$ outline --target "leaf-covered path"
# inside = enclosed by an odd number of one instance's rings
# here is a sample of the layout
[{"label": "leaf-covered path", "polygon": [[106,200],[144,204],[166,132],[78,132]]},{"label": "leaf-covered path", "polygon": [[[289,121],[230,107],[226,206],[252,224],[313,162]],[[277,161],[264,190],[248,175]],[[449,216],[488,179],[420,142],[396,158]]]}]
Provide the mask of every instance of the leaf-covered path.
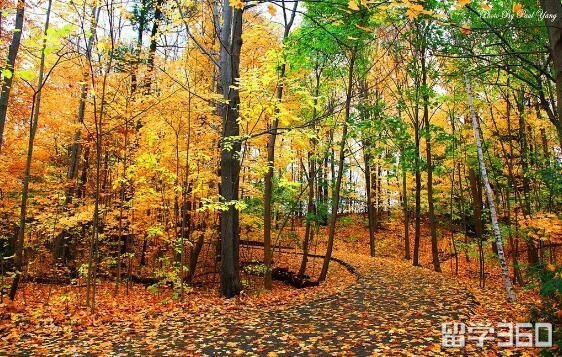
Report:
[{"label": "leaf-covered path", "polygon": [[117,355],[135,355],[144,354],[170,355],[187,354],[222,355],[227,353],[250,355],[265,355],[270,352],[293,354],[317,355],[339,352],[348,352],[361,355],[376,353],[385,354],[394,353],[433,354],[446,353],[440,349],[440,327],[442,322],[468,318],[476,302],[470,294],[452,284],[447,278],[429,271],[376,259],[360,269],[362,274],[356,283],[335,295],[300,305],[272,311],[268,309],[233,309],[226,312],[213,311],[173,315],[147,322],[141,327],[112,326],[102,337],[74,336],[70,339],[49,339],[44,341],[43,347],[52,352],[101,352],[106,355],[110,350]]}]

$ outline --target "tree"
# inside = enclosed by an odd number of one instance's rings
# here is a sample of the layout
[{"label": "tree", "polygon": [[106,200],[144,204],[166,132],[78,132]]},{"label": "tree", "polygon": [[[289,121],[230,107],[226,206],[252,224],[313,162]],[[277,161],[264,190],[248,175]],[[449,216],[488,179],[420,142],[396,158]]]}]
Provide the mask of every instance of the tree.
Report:
[{"label": "tree", "polygon": [[31,175],[31,167],[34,145],[35,136],[37,131],[42,94],[45,83],[45,66],[47,42],[47,38],[50,22],[52,0],[48,0],[46,16],[40,53],[40,58],[39,71],[36,88],[34,88],[32,99],[32,106],[31,115],[29,119],[29,138],[27,148],[27,154],[21,194],[21,199],[19,223],[19,227],[16,246],[15,275],[13,279],[9,294],[11,300],[15,299],[23,267],[24,255],[23,257],[27,209],[27,205]]},{"label": "tree", "polygon": [[489,209],[494,233],[496,241],[496,245],[506,292],[508,302],[514,302],[516,298],[509,273],[503,247],[503,243],[498,221],[493,194],[487,173],[486,168],[480,135],[480,129],[478,119],[475,112],[471,91],[470,84],[467,76],[465,75],[466,92],[467,94],[469,108],[473,126],[482,180],[485,186]]},{"label": "tree", "polygon": [[[272,201],[273,173],[275,154],[275,145],[279,123],[279,111],[277,107],[276,108],[273,121],[268,139],[267,148],[267,162],[268,168],[264,180],[264,263],[265,267],[264,280],[264,286],[267,290],[272,288],[272,262],[271,227]],[[283,14],[284,25],[283,36],[283,42],[287,39],[295,19],[298,1],[294,1],[292,9],[287,13],[286,5],[284,0],[281,3]],[[284,82],[286,75],[286,63],[284,58],[280,65],[278,83],[276,87],[276,98],[278,102],[281,102],[283,95]]]},{"label": "tree", "polygon": [[242,42],[242,22],[243,8],[232,8],[228,0],[224,0],[222,12],[223,22],[220,35],[220,61],[219,90],[223,97],[223,101],[218,108],[222,119],[222,126],[220,170],[221,181],[220,188],[221,201],[225,204],[220,216],[221,236],[221,292],[226,297],[233,297],[241,291],[240,274],[239,249],[240,234],[239,229],[239,209],[237,205],[239,197],[240,167],[239,154],[241,146],[238,121],[240,97],[236,82],[240,75],[239,71]]},{"label": "tree", "polygon": [[341,141],[340,143],[337,176],[332,201],[331,212],[329,218],[329,228],[328,239],[325,258],[324,259],[321,272],[319,276],[319,281],[324,281],[327,277],[329,265],[331,258],[334,243],[337,217],[340,200],[340,193],[342,181],[346,148],[347,147],[346,143],[351,110],[351,105],[353,85],[355,64],[357,53],[357,47],[355,47],[350,50],[349,59],[346,96],[345,103],[345,110],[344,114]]},{"label": "tree", "polygon": [[547,27],[548,35],[550,46],[550,51],[553,62],[553,68],[556,88],[557,118],[552,115],[548,115],[557,129],[560,147],[562,148],[562,5],[559,1],[551,0],[541,0],[540,3],[544,12],[550,16],[543,18]]}]

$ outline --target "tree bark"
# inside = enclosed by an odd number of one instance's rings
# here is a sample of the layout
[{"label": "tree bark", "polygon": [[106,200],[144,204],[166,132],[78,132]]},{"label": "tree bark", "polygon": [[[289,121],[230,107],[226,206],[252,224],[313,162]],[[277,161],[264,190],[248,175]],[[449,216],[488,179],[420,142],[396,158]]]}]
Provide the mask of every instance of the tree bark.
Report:
[{"label": "tree bark", "polygon": [[364,146],[363,150],[364,154],[364,159],[365,183],[367,203],[367,210],[369,230],[369,238],[370,254],[373,258],[376,252],[375,249],[375,225],[373,212],[373,208],[371,186],[371,168],[370,166],[371,154],[369,153],[370,147]]},{"label": "tree bark", "polygon": [[413,266],[420,266],[419,259],[419,253],[421,234],[421,182],[420,159],[420,148],[419,125],[419,121],[417,117],[417,108],[416,110],[416,116],[414,124],[415,150],[415,220],[415,235],[414,239],[413,262]]},{"label": "tree bark", "polygon": [[427,82],[426,48],[423,48],[421,58],[422,83],[423,111],[423,120],[425,128],[426,151],[427,171],[427,192],[431,242],[433,266],[436,272],[441,272],[438,247],[437,233],[434,208],[433,189],[433,171],[431,147],[431,133],[429,113],[429,90]]},{"label": "tree bark", "polygon": [[356,49],[353,49],[351,53],[348,76],[344,121],[340,146],[339,153],[338,172],[332,200],[332,210],[329,217],[329,233],[325,257],[323,263],[322,269],[318,280],[323,281],[326,279],[333,248],[338,210],[339,206],[341,185],[344,172],[344,165],[346,144],[348,128],[348,121],[350,117],[353,83],[353,74],[355,62]]},{"label": "tree bark", "polygon": [[2,148],[4,137],[5,124],[6,120],[10,93],[13,80],[13,76],[15,72],[15,64],[21,41],[24,20],[25,4],[25,0],[18,0],[17,7],[15,25],[12,36],[12,40],[9,47],[7,60],[4,69],[10,70],[12,74],[11,76],[4,76],[0,96],[0,153]]},{"label": "tree bark", "polygon": [[223,127],[221,146],[220,172],[221,180],[220,191],[222,203],[227,206],[220,212],[221,240],[221,292],[227,299],[236,295],[241,291],[239,251],[240,238],[239,223],[239,211],[236,205],[239,198],[240,165],[239,156],[241,145],[239,137],[239,126],[238,122],[240,98],[238,89],[235,82],[239,77],[240,55],[242,43],[242,24],[243,10],[231,8],[228,0],[223,0],[223,25],[221,31],[220,69],[220,88],[225,102],[220,105]]},{"label": "tree bark", "polygon": [[407,190],[407,175],[406,168],[405,155],[403,151],[401,156],[402,176],[402,187],[403,203],[404,225],[404,238],[405,242],[404,251],[405,255],[404,256],[405,259],[410,260],[411,258],[410,252],[409,221],[408,203]]}]

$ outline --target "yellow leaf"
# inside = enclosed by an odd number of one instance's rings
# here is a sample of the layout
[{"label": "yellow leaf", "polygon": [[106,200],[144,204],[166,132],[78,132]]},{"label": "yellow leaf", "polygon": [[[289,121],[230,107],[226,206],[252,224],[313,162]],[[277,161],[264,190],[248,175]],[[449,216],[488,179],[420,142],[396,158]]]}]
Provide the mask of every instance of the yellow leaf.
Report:
[{"label": "yellow leaf", "polygon": [[348,7],[350,9],[355,11],[359,10],[359,7],[356,1],[354,0],[349,0]]},{"label": "yellow leaf", "polygon": [[360,24],[355,24],[356,27],[363,30],[367,32],[370,32],[370,28],[364,26],[358,25]]},{"label": "yellow leaf", "polygon": [[468,5],[471,1],[472,0],[458,0],[458,3],[462,6]]},{"label": "yellow leaf", "polygon": [[464,34],[466,35],[470,34],[471,30],[470,26],[468,24],[464,24],[460,27],[460,31]]},{"label": "yellow leaf", "polygon": [[270,3],[271,4],[268,4],[267,10],[271,16],[275,16],[277,12],[277,11],[274,5]]},{"label": "yellow leaf", "polygon": [[512,8],[513,12],[514,13],[520,17],[522,17],[524,14],[524,9],[522,4],[518,3],[514,3]]},{"label": "yellow leaf", "polygon": [[413,11],[422,12],[424,9],[422,5],[418,4],[412,4],[410,7]]},{"label": "yellow leaf", "polygon": [[405,11],[407,12],[406,13],[409,19],[411,20],[415,18],[420,14],[418,13],[416,13],[409,9]]},{"label": "yellow leaf", "polygon": [[483,2],[479,4],[481,5],[480,6],[483,10],[488,11],[491,9],[490,5],[488,3],[484,2]]}]

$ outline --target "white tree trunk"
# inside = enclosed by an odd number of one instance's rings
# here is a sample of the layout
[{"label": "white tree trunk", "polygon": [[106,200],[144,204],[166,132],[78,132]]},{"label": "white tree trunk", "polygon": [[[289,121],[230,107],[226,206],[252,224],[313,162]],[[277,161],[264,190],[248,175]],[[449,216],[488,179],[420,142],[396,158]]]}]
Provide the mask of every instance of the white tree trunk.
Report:
[{"label": "white tree trunk", "polygon": [[503,244],[493,197],[493,193],[491,188],[486,169],[482,147],[480,136],[480,132],[479,123],[475,113],[469,80],[465,73],[464,76],[469,107],[472,120],[476,143],[479,163],[480,166],[482,179],[485,186],[487,198],[489,206],[492,224],[496,242],[498,256],[500,263],[508,301],[513,303],[516,299],[516,296],[510,277],[506,259],[503,248]]}]

